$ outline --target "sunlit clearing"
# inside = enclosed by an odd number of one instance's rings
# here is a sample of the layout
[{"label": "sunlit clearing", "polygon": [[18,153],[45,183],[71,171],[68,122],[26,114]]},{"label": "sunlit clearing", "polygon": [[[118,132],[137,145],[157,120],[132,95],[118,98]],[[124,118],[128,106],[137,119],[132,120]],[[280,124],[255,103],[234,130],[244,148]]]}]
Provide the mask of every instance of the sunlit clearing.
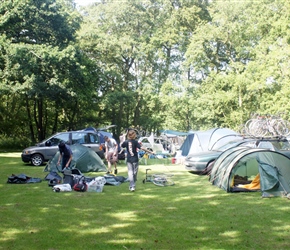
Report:
[{"label": "sunlit clearing", "polygon": [[152,199],[156,198],[156,195],[138,195],[143,199]]},{"label": "sunlit clearing", "polygon": [[93,234],[108,233],[112,231],[109,227],[98,227],[94,226],[94,228],[91,224],[91,226],[84,229],[83,227],[80,233],[80,231],[78,227],[70,227],[62,229],[59,229],[60,232],[67,232],[71,233],[75,232],[75,233],[84,235],[89,234]]},{"label": "sunlit clearing", "polygon": [[284,212],[289,212],[290,210],[290,206],[288,207],[282,207],[276,208],[277,210],[286,211]]},{"label": "sunlit clearing", "polygon": [[221,204],[220,200],[219,202],[215,201],[211,201],[207,204],[211,205],[215,205],[213,206],[220,205]]},{"label": "sunlit clearing", "polygon": [[122,228],[132,226],[132,223],[127,223],[117,224],[118,223],[114,224],[110,227],[113,228]]},{"label": "sunlit clearing", "polygon": [[236,238],[240,236],[240,233],[237,231],[227,231],[225,232],[220,234],[220,235],[232,238]]},{"label": "sunlit clearing", "polygon": [[137,221],[137,217],[135,213],[136,212],[128,211],[126,212],[124,212],[114,213],[112,216],[119,220],[124,221],[130,220],[130,221],[134,220]]},{"label": "sunlit clearing", "polygon": [[209,229],[206,227],[198,226],[200,227],[195,227],[194,230],[198,231],[203,232]]},{"label": "sunlit clearing", "polygon": [[[120,237],[119,238],[121,239],[113,239],[108,241],[109,243],[122,244],[139,244],[144,243],[144,240],[142,239],[132,239],[133,236],[131,235],[125,237],[124,238]],[[125,246],[124,245],[122,249],[130,249]]]},{"label": "sunlit clearing", "polygon": [[6,157],[13,158],[11,157],[16,158],[22,157],[21,156],[21,155],[18,151],[18,153],[0,153],[0,157]]},{"label": "sunlit clearing", "polygon": [[[1,234],[1,237],[0,242],[3,241],[15,240],[19,234],[23,234],[24,232],[27,233],[27,231],[26,229],[25,231],[14,229],[10,228],[12,229],[7,230]],[[29,230],[28,232],[31,233],[36,233],[39,231],[37,230]]]},{"label": "sunlit clearing", "polygon": [[167,207],[164,209],[171,210],[177,210],[177,207]]},{"label": "sunlit clearing", "polygon": [[290,228],[290,225],[279,226],[281,225],[279,224],[278,226],[272,227],[272,231],[281,232],[286,233],[284,232],[289,232]]}]

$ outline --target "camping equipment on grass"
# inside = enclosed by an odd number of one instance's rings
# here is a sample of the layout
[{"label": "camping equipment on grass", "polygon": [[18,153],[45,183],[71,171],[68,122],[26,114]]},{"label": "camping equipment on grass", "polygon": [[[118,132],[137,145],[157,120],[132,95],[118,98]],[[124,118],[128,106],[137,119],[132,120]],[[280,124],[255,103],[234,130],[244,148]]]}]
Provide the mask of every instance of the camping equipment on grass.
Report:
[{"label": "camping equipment on grass", "polygon": [[101,177],[97,177],[92,180],[91,181],[87,183],[88,187],[87,191],[90,192],[102,192],[103,190],[104,185],[106,184],[106,180],[105,178],[100,176]]},{"label": "camping equipment on grass", "polygon": [[47,174],[45,178],[44,179],[48,181],[48,186],[53,186],[59,184],[63,183],[62,182],[62,178],[57,172],[53,171],[51,173]]},{"label": "camping equipment on grass", "polygon": [[12,184],[25,184],[34,183],[38,183],[42,182],[41,178],[36,178],[30,177],[24,174],[15,175],[13,174],[9,177],[8,178],[7,183]]},{"label": "camping equipment on grass", "polygon": [[80,170],[79,169],[75,169],[69,170],[71,169],[65,169],[63,172],[64,177],[63,178],[63,183],[66,184],[71,184],[69,185],[73,188],[75,184],[77,184],[81,178],[85,178],[84,177]]},{"label": "camping equipment on grass", "polygon": [[53,185],[52,190],[55,192],[68,192],[72,191],[72,189],[70,185],[71,184],[59,184],[54,186]]},{"label": "camping equipment on grass", "polygon": [[74,190],[79,192],[83,192],[87,191],[87,187],[88,188],[86,181],[85,183],[85,177],[83,176],[81,177],[79,178],[81,179],[78,179],[77,183],[74,184],[73,189]]}]

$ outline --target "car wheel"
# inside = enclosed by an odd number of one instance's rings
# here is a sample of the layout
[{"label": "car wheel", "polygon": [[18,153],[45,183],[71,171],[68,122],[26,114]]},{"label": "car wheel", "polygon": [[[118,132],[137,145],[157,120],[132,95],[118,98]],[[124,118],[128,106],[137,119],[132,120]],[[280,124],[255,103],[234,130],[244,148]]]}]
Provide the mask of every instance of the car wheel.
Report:
[{"label": "car wheel", "polygon": [[31,162],[33,166],[39,166],[43,164],[43,157],[39,154],[34,154],[31,158]]}]

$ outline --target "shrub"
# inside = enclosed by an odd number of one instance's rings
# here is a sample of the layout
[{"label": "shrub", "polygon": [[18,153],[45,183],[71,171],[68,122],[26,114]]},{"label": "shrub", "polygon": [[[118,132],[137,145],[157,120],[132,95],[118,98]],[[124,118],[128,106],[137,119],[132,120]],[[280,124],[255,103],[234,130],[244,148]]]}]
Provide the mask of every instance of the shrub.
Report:
[{"label": "shrub", "polygon": [[0,135],[0,150],[5,152],[10,151],[16,151],[14,150],[20,151],[27,147],[27,146],[31,145],[31,141],[26,138],[22,137],[20,138],[16,136],[13,135],[9,136],[4,135]]}]

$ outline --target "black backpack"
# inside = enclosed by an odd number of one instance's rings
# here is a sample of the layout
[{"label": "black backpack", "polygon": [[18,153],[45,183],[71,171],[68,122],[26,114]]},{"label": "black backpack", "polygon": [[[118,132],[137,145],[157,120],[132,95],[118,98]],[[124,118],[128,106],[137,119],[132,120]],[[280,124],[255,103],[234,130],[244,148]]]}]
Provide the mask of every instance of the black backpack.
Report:
[{"label": "black backpack", "polygon": [[48,186],[52,187],[56,185],[61,183],[61,180],[60,180],[56,178],[49,180],[48,185]]}]

